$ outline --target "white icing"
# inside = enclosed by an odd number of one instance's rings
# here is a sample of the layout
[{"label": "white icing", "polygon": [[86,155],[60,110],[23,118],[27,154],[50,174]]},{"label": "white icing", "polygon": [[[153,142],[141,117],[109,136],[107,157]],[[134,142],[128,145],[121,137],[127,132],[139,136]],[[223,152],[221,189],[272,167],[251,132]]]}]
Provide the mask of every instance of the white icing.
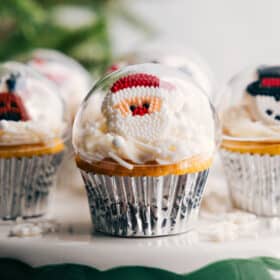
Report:
[{"label": "white icing", "polygon": [[[89,75],[83,67],[73,60],[71,58],[67,57],[60,53],[54,51],[46,50],[39,50],[34,52],[34,60],[29,61],[29,65],[54,82],[55,82],[59,89],[61,95],[64,100],[67,107],[67,110],[73,119],[78,107],[88,92],[90,88],[91,84],[91,79]],[[36,59],[43,60],[39,64]]]},{"label": "white icing", "polygon": [[[16,90],[16,94],[21,97],[25,108],[30,118],[28,121],[14,121],[0,120],[0,145],[8,145],[25,144],[42,143],[40,142],[50,143],[52,139],[63,136],[66,126],[64,119],[64,105],[62,100],[56,92],[56,87],[32,73],[29,73],[27,69],[21,65],[16,63],[7,63],[2,66],[7,69],[8,72],[19,71],[22,78],[19,78],[19,84]],[[0,81],[3,90],[3,85],[6,79],[2,79],[2,85]]]},{"label": "white icing", "polygon": [[235,137],[246,138],[279,138],[280,126],[274,125],[270,125],[259,120],[255,120],[245,104],[240,106],[232,107],[226,111],[224,113],[222,117],[223,125],[225,134]]},{"label": "white icing", "polygon": [[65,127],[61,122],[56,125],[61,125],[61,127],[57,126],[50,129],[49,123],[47,121],[43,122],[30,121],[22,122],[18,122],[2,120],[0,123],[0,145],[8,145],[15,144],[13,145],[22,144],[47,143],[51,144],[53,139],[58,138],[56,137],[61,137],[61,133]]},{"label": "white icing", "polygon": [[[100,94],[93,94],[79,113],[76,119],[73,144],[76,150],[85,160],[92,161],[99,161],[110,156],[111,152],[126,162],[129,161],[134,163],[141,164],[151,161],[155,161],[161,164],[175,163],[181,160],[189,158],[193,156],[200,155],[207,159],[212,156],[215,146],[215,126],[213,118],[213,114],[209,104],[208,98],[201,93],[199,89],[190,82],[185,81],[184,86],[172,89],[157,89],[153,90],[140,87],[135,91],[140,96],[151,93],[155,94],[162,99],[161,111],[141,116],[135,116],[129,115],[124,119],[118,110],[112,110],[115,103],[115,96],[118,92],[113,94],[109,93],[104,100],[102,108],[103,114],[97,114],[96,111],[100,111],[101,101],[102,99]],[[130,97],[131,91],[126,91]]]}]

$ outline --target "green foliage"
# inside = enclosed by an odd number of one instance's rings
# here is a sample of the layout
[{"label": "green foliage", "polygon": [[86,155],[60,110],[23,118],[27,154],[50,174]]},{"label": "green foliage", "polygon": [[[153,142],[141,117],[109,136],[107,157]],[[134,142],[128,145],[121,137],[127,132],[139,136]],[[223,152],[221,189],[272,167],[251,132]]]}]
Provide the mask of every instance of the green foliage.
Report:
[{"label": "green foliage", "polygon": [[246,259],[229,259],[210,264],[194,272],[183,275],[155,268],[139,267],[124,267],[114,268],[106,271],[102,271],[86,266],[74,264],[67,264],[51,265],[35,268],[33,268],[19,261],[8,259],[0,259],[0,279],[8,279],[13,280],[22,279],[45,280],[49,279],[70,280],[111,280],[116,279],[151,280],[206,280],[210,279],[221,280],[272,280],[273,278],[271,272],[280,270],[280,260],[275,258],[265,257],[256,257],[258,258]]},{"label": "green foliage", "polygon": [[[109,33],[109,22],[117,16],[122,17],[130,24],[134,26],[138,26],[146,32],[147,26],[128,11],[125,0],[37,0],[0,0],[0,61],[15,59],[19,60],[29,52],[35,48],[51,48],[59,50],[73,57],[78,60],[87,68],[91,71],[97,72],[101,72],[111,63],[111,45]],[[65,17],[65,8],[69,10],[70,6],[70,19],[66,17],[66,23],[61,22]],[[82,12],[75,15],[76,9]],[[84,20],[84,24],[78,24]],[[75,25],[70,21],[78,23]]]}]

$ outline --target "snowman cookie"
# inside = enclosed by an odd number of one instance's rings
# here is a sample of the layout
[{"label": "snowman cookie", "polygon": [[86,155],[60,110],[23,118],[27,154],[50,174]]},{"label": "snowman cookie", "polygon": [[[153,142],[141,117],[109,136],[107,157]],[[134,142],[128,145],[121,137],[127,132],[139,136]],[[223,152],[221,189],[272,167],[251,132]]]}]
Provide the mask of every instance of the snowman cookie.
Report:
[{"label": "snowman cookie", "polygon": [[119,134],[139,141],[150,142],[166,135],[168,124],[168,99],[175,96],[174,92],[175,88],[170,82],[162,81],[156,76],[149,74],[135,73],[137,74],[130,74],[121,78],[115,82],[106,96],[102,106],[102,110],[107,119],[108,128],[110,133]]},{"label": "snowman cookie", "polygon": [[258,71],[259,80],[255,81],[247,86],[246,90],[248,103],[250,112],[257,121],[261,121],[270,125],[280,125],[280,67],[262,67]]}]

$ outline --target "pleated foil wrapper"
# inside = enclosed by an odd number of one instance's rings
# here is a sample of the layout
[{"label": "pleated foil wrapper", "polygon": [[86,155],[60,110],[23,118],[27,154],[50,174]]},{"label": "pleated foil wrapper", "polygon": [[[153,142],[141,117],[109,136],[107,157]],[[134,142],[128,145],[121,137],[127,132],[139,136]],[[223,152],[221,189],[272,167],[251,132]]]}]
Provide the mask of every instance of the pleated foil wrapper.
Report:
[{"label": "pleated foil wrapper", "polygon": [[280,216],[280,156],[274,155],[244,154],[221,150],[222,159],[224,164],[224,168],[233,204],[238,208],[254,213],[261,216]]},{"label": "pleated foil wrapper", "polygon": [[91,173],[81,170],[86,187],[93,225],[95,230],[104,233],[117,236],[134,237],[147,237],[168,235],[182,233],[191,229],[197,219],[198,214],[206,180],[208,175],[208,170],[191,174],[179,175],[172,175],[157,177],[144,176],[140,177],[110,176]]},{"label": "pleated foil wrapper", "polygon": [[63,158],[63,152],[58,154],[40,156],[0,159],[0,219],[15,219],[19,217],[27,218],[43,216],[47,210],[50,191],[54,185],[56,172]]}]

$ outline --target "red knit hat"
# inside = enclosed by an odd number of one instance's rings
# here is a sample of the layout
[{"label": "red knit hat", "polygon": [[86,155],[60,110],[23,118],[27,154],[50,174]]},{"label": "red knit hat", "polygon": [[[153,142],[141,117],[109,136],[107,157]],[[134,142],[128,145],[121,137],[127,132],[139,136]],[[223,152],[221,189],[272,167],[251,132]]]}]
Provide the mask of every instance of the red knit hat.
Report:
[{"label": "red knit hat", "polygon": [[111,88],[111,92],[115,93],[120,90],[127,89],[125,88],[139,87],[143,86],[144,87],[158,87],[160,86],[160,82],[159,78],[153,75],[142,73],[138,73],[136,74],[132,74],[121,78],[115,82]]}]

